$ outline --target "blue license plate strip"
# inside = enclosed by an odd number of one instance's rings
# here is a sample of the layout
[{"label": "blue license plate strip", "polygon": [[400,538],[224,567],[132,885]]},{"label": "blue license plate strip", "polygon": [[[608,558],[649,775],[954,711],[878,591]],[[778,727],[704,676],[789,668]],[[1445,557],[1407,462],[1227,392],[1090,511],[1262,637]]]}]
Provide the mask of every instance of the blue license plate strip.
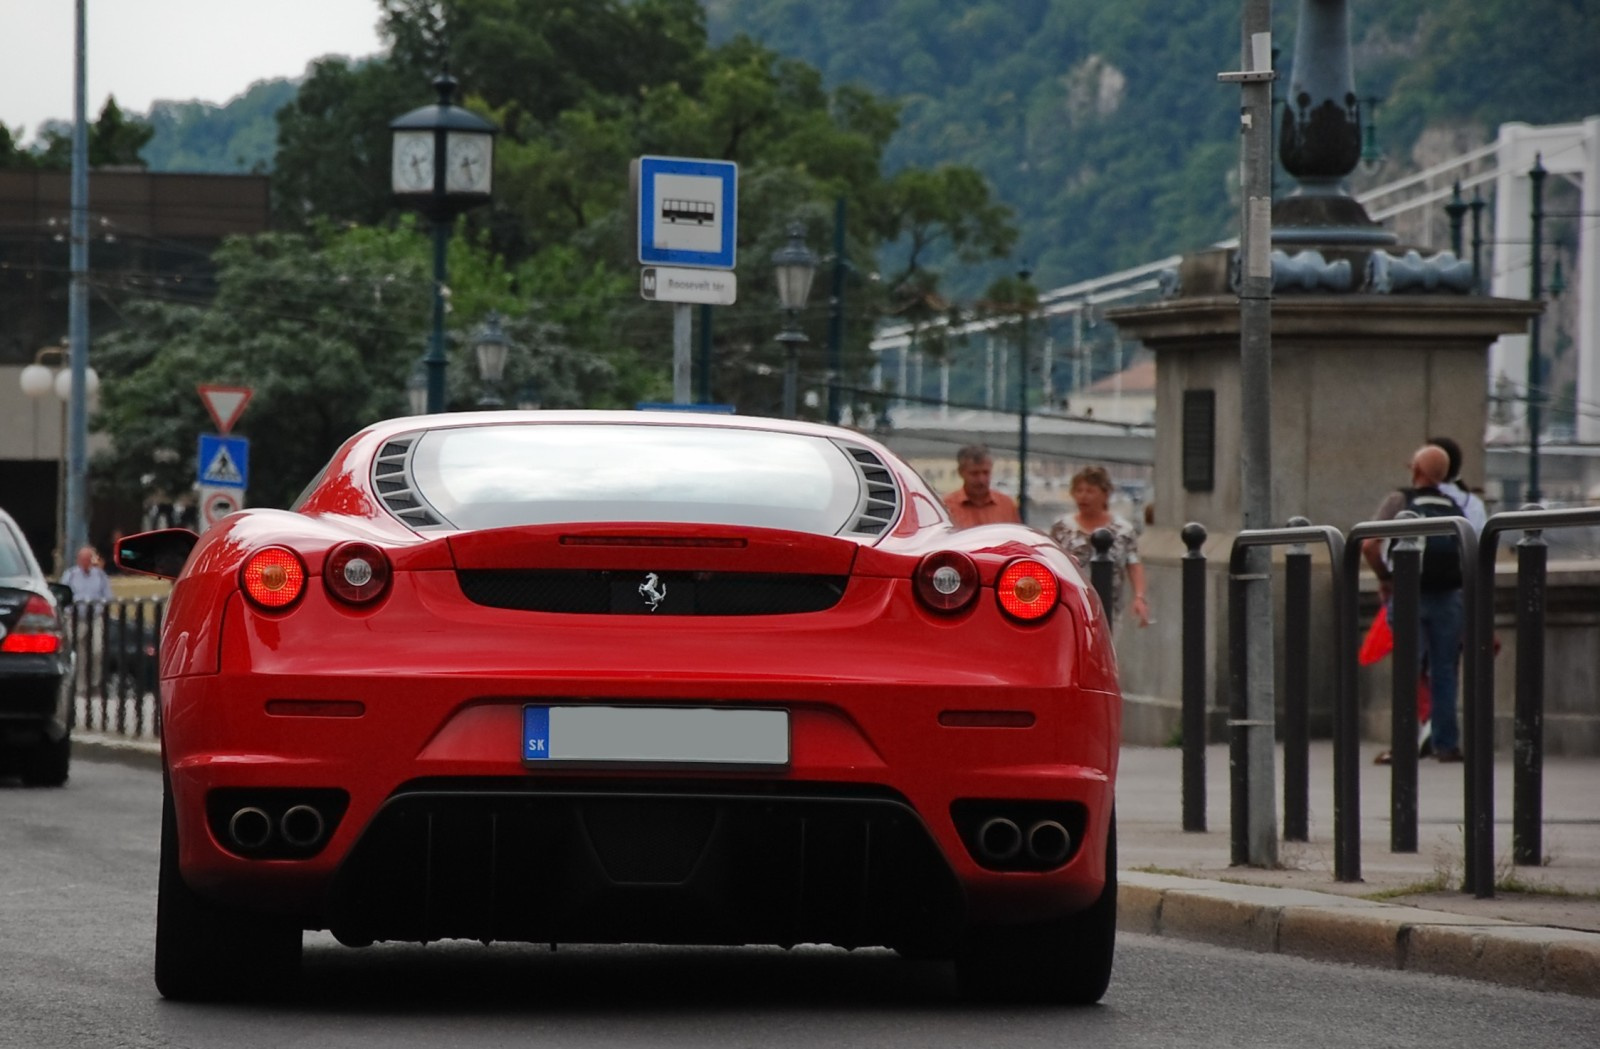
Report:
[{"label": "blue license plate strip", "polygon": [[522,756],[526,764],[630,764],[784,766],[790,761],[790,727],[788,711],[774,708],[580,705],[550,706],[524,706]]}]

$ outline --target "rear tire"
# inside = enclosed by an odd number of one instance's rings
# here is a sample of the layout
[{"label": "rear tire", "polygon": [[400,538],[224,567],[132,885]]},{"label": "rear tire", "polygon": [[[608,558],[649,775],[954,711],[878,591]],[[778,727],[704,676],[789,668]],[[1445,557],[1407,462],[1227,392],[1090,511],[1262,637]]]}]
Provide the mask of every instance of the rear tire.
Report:
[{"label": "rear tire", "polygon": [[69,776],[71,752],[71,738],[69,733],[57,741],[45,740],[32,750],[23,754],[20,774],[24,785],[40,787],[59,787],[65,784]]},{"label": "rear tire", "polygon": [[220,905],[196,893],[184,882],[178,863],[178,843],[175,811],[169,790],[164,792],[154,970],[155,982],[163,997],[176,1000],[244,999],[275,996],[290,990],[299,975],[303,930],[292,920]]},{"label": "rear tire", "polygon": [[1114,962],[1117,898],[1116,827],[1114,812],[1107,838],[1105,887],[1096,901],[1083,911],[1060,919],[1022,925],[993,927],[975,930],[957,957],[957,974],[963,995],[976,1000],[1083,1005],[1098,1003],[1108,987]]}]

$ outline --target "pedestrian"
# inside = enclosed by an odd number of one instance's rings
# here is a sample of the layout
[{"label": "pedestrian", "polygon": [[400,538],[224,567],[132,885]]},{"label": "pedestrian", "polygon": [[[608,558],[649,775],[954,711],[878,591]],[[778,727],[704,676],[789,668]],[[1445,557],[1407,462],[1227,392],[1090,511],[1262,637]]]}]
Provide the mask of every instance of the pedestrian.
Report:
[{"label": "pedestrian", "polygon": [[1462,453],[1459,444],[1448,436],[1429,437],[1429,443],[1443,449],[1448,457],[1447,480],[1439,486],[1440,490],[1461,508],[1462,516],[1467,518],[1476,532],[1481,533],[1487,519],[1487,511],[1483,500],[1461,479]]},{"label": "pedestrian", "polygon": [[[1420,625],[1419,666],[1427,666],[1431,697],[1431,738],[1435,758],[1443,763],[1462,761],[1457,703],[1459,681],[1458,664],[1464,627],[1463,579],[1459,544],[1452,535],[1428,536],[1424,543],[1418,602]],[[1432,444],[1418,448],[1410,460],[1411,486],[1391,492],[1372,515],[1374,520],[1392,520],[1403,510],[1411,510],[1424,517],[1463,517],[1462,508],[1439,488],[1447,479],[1451,462],[1445,449]],[[1392,620],[1392,574],[1387,558],[1389,540],[1367,539],[1361,553],[1379,579],[1379,591],[1388,617]]]},{"label": "pedestrian", "polygon": [[988,523],[1021,523],[1015,500],[991,488],[993,461],[989,449],[984,444],[973,444],[961,448],[957,454],[957,471],[963,483],[961,488],[945,496],[944,504],[956,528],[967,528]]},{"label": "pedestrian", "polygon": [[1110,512],[1109,501],[1113,486],[1108,472],[1101,466],[1090,466],[1079,470],[1071,479],[1070,493],[1077,507],[1076,512],[1064,515],[1055,521],[1050,530],[1051,538],[1077,563],[1085,578],[1089,578],[1089,562],[1094,552],[1090,538],[1097,529],[1105,528],[1111,531],[1113,539],[1109,554],[1113,562],[1113,619],[1118,615],[1123,604],[1123,577],[1133,590],[1132,610],[1142,628],[1150,623],[1144,569],[1138,553],[1136,529],[1131,522]]},{"label": "pedestrian", "polygon": [[93,601],[111,601],[113,597],[108,577],[99,562],[99,557],[93,546],[85,545],[77,552],[75,564],[67,569],[60,581],[72,590],[75,603],[83,603]]}]

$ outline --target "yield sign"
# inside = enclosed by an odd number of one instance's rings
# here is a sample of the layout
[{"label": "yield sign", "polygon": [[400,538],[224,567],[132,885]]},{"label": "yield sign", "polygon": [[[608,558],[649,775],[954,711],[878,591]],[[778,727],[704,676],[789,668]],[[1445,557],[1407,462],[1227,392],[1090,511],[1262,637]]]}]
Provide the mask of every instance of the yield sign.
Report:
[{"label": "yield sign", "polygon": [[248,387],[209,385],[201,384],[196,387],[219,432],[224,435],[228,434],[242,413],[253,393],[253,389]]}]

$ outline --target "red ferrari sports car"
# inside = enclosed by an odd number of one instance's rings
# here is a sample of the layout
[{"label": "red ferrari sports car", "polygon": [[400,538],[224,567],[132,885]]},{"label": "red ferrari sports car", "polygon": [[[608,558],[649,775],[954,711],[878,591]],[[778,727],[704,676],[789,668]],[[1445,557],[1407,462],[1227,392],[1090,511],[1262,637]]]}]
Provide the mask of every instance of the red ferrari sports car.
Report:
[{"label": "red ferrari sports car", "polygon": [[176,998],[247,995],[284,987],[298,974],[303,930],[326,929],[345,945],[457,938],[535,942],[880,946],[955,961],[965,994],[1082,1003],[1099,1000],[1112,972],[1116,911],[1114,788],[1121,718],[1116,668],[1102,609],[1070,560],[1040,532],[1007,524],[955,531],[933,490],[883,445],[850,430],[776,420],[675,413],[495,412],[401,418],[370,426],[346,442],[290,510],[244,509],[198,537],[184,529],[145,533],[118,543],[122,566],[176,579],[159,646],[165,783],[155,974],[161,993]]}]

